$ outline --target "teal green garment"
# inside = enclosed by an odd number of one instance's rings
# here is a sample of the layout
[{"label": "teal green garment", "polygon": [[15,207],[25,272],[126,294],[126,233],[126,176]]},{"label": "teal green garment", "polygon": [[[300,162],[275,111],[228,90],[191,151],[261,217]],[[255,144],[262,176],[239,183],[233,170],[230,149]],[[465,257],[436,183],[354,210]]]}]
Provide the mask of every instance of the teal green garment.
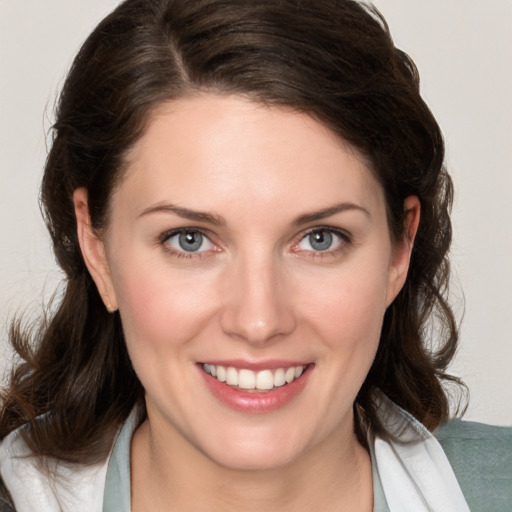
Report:
[{"label": "teal green garment", "polygon": [[[108,468],[104,495],[103,512],[130,512],[131,508],[130,483],[130,448],[132,428],[127,424],[125,424],[119,435],[115,444]],[[373,512],[389,512],[389,510],[381,484],[379,475],[376,466],[373,462],[373,452],[372,454],[372,468],[374,492],[374,507]]]},{"label": "teal green garment", "polygon": [[133,431],[133,427],[130,420],[124,425],[116,441],[108,466],[105,486],[103,506],[103,512],[131,512],[130,482],[130,452],[131,438]]},{"label": "teal green garment", "polygon": [[512,427],[499,427],[458,420],[451,420],[436,431],[435,435],[448,457],[471,512],[512,512]]},{"label": "teal green garment", "polygon": [[[435,435],[449,459],[471,512],[512,512],[512,427],[498,427],[458,420],[452,420],[436,431]],[[130,512],[130,447],[132,428],[127,421],[118,437],[108,467],[104,497],[103,512]],[[389,510],[372,453],[372,465],[374,496],[374,512],[389,512]]]},{"label": "teal green garment", "polygon": [[372,466],[373,492],[374,496],[373,497],[373,512],[390,512],[385,496],[378,470],[377,466],[375,462],[375,458],[374,454],[373,447],[370,447],[370,451]]}]

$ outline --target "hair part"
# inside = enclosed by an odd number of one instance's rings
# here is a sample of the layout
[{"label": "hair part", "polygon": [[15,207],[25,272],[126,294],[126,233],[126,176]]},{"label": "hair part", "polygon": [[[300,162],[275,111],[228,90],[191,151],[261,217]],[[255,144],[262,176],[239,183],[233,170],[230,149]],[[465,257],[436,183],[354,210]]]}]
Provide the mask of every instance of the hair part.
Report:
[{"label": "hair part", "polygon": [[[78,244],[72,195],[79,186],[87,188],[92,226],[99,231],[108,225],[110,198],[123,175],[129,153],[144,132],[153,111],[162,103],[200,92],[242,95],[264,105],[290,108],[313,117],[359,151],[368,160],[385,193],[391,235],[396,241],[404,237],[404,198],[416,194],[421,201],[421,218],[405,286],[386,312],[377,356],[356,401],[372,430],[386,434],[377,417],[372,395],[378,388],[432,430],[449,417],[449,404],[442,382],[460,382],[446,373],[457,346],[457,324],[446,298],[450,273],[447,256],[451,240],[450,212],[453,190],[451,180],[443,166],[444,146],[440,128],[419,93],[419,75],[409,56],[395,48],[384,19],[376,9],[352,0],[197,0],[127,0],[99,24],[83,45],[72,66],[61,93],[53,129],[53,142],[45,167],[40,199],[57,260],[66,275],[66,290],[54,314],[43,320],[39,331],[32,336],[16,323],[11,330],[11,342],[23,361],[13,372],[9,387],[3,391],[0,438],[28,421],[25,439],[34,453],[87,464],[105,457],[118,427],[137,403],[143,407],[144,391],[130,363],[118,312],[109,315],[86,268]],[[428,341],[428,326],[434,316],[441,327],[436,350]]]}]

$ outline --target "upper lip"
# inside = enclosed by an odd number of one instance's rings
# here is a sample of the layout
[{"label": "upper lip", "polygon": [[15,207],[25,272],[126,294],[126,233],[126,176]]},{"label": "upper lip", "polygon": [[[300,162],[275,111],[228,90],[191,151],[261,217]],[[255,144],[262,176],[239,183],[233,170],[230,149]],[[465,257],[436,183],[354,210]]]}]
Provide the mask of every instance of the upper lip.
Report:
[{"label": "upper lip", "polygon": [[250,361],[239,359],[232,359],[228,360],[207,360],[201,361],[201,364],[206,364],[227,367],[232,367],[238,369],[246,369],[254,371],[259,371],[268,369],[273,370],[281,368],[286,368],[300,366],[306,366],[311,363],[308,362],[293,360],[276,359],[260,361]]}]

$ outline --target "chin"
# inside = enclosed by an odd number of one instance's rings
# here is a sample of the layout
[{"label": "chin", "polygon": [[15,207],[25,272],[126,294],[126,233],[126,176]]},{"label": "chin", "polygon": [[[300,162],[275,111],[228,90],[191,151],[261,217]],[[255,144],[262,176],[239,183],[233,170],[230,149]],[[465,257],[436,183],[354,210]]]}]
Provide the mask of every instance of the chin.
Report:
[{"label": "chin", "polygon": [[299,439],[292,439],[288,432],[267,432],[263,433],[259,432],[245,432],[227,436],[223,442],[219,442],[203,452],[215,463],[228,469],[243,471],[257,471],[270,470],[284,467],[299,459],[307,449]]},{"label": "chin", "polygon": [[297,457],[289,453],[279,453],[277,450],[270,454],[267,449],[258,452],[232,449],[232,453],[228,454],[217,454],[210,458],[218,465],[230,470],[237,471],[267,471],[282,468],[293,462]]}]

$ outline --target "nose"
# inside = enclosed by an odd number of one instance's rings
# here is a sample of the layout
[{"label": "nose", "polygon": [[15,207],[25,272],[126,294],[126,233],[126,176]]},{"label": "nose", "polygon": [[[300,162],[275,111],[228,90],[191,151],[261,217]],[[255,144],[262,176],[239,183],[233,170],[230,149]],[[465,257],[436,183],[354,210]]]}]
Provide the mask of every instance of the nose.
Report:
[{"label": "nose", "polygon": [[291,333],[296,328],[296,320],[291,293],[286,284],[286,275],[271,258],[256,258],[244,258],[229,267],[229,276],[225,281],[225,294],[221,316],[221,326],[224,332],[230,336],[244,341],[254,346],[263,345],[280,337]]}]

